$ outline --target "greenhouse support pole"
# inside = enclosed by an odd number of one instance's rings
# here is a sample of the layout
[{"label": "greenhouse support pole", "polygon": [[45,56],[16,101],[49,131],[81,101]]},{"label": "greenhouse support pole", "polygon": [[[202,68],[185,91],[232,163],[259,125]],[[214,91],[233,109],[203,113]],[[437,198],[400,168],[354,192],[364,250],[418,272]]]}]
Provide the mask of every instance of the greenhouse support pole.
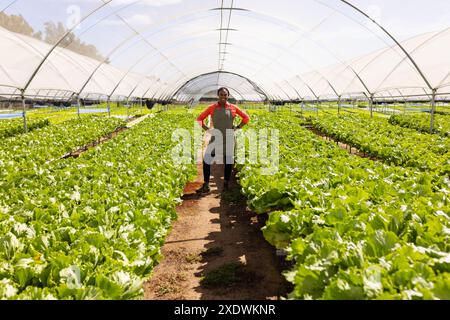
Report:
[{"label": "greenhouse support pole", "polygon": [[78,118],[80,118],[80,99],[78,94],[77,96],[77,110]]},{"label": "greenhouse support pole", "polygon": [[110,102],[110,97],[108,97],[107,102],[108,117],[111,117]]},{"label": "greenhouse support pole", "polygon": [[370,113],[370,117],[373,118],[373,106],[374,98],[373,100],[374,95],[372,93],[369,98],[369,105]]},{"label": "greenhouse support pole", "polygon": [[341,96],[338,96],[338,115],[340,115],[341,101]]},{"label": "greenhouse support pole", "polygon": [[127,119],[126,121],[130,120],[129,119],[129,107],[130,109],[129,104],[129,100],[127,97],[126,104],[127,116],[126,120]]},{"label": "greenhouse support pole", "polygon": [[25,133],[26,132],[28,131],[27,127],[26,114],[26,104],[25,99],[24,92],[22,89],[21,95],[23,111],[24,128]]},{"label": "greenhouse support pole", "polygon": [[433,89],[432,92],[432,96],[431,105],[432,107],[431,112],[430,129],[430,134],[432,134],[433,133],[434,125],[435,112],[436,106],[436,95],[437,89]]}]

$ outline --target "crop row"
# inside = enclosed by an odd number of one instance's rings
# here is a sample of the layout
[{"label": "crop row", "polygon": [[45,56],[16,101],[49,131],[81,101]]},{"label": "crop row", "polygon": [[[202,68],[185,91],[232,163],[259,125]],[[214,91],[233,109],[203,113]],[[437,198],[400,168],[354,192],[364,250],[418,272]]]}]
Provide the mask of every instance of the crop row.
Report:
[{"label": "crop row", "polygon": [[352,115],[337,116],[317,117],[313,119],[313,125],[322,132],[340,141],[355,147],[372,156],[383,160],[391,164],[415,168],[424,171],[432,172],[437,172],[441,175],[450,173],[450,139],[445,137],[420,133],[415,130],[401,127],[389,124],[386,119],[376,118],[372,119],[368,117]]},{"label": "crop row", "polygon": [[160,257],[160,248],[176,214],[174,208],[178,201],[187,180],[195,171],[195,166],[173,164],[170,151],[174,144],[171,140],[172,130],[179,127],[190,127],[193,121],[190,116],[171,114],[150,118],[115,138],[83,154],[77,159],[64,159],[27,172],[21,183],[21,188],[9,188],[7,200],[3,197],[0,210],[0,298],[17,299],[123,299],[138,298],[142,296],[142,283],[149,275]]},{"label": "crop row", "polygon": [[[392,124],[402,126],[402,127],[414,129],[421,132],[428,133],[430,132],[430,115],[424,116],[426,115],[419,114],[417,115],[394,115],[390,117],[389,122]],[[433,132],[440,135],[450,137],[450,117],[443,115],[435,115],[434,125]]]},{"label": "crop row", "polygon": [[[8,138],[25,132],[24,124],[22,119],[15,119],[11,120],[6,120],[0,121],[0,139]],[[38,120],[27,121],[27,131],[32,131],[36,129],[44,127],[49,125],[50,123],[48,119],[42,119]]]},{"label": "crop row", "polygon": [[97,140],[104,135],[110,133],[123,124],[122,120],[111,118],[89,117],[84,119],[74,119],[63,123],[59,125],[52,125],[21,135],[0,140],[0,190],[5,188],[5,183],[12,183],[14,187],[20,187],[21,182],[20,175],[27,171],[33,172],[40,170],[40,166],[47,161],[58,158],[69,152],[86,145]]},{"label": "crop row", "polygon": [[295,285],[290,297],[296,299],[450,299],[450,199],[449,195],[450,181],[444,176],[434,185],[427,174],[368,160],[354,156],[301,127],[300,121],[295,118],[278,114],[274,115],[253,115],[252,120],[253,126],[260,128],[277,128],[280,133],[280,160],[278,171],[272,175],[265,175],[260,165],[247,162],[239,167],[239,178],[250,207],[258,213],[269,212],[269,218],[263,230],[265,238],[278,248],[286,250],[289,258],[295,262],[294,268],[285,273],[286,278]]}]

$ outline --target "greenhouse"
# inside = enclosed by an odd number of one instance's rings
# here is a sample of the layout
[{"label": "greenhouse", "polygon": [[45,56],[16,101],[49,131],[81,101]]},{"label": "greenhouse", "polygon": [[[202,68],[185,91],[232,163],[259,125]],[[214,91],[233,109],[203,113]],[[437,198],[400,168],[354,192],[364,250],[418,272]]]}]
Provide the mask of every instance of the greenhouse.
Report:
[{"label": "greenhouse", "polygon": [[446,0],[425,1],[351,0],[38,0],[0,0],[0,300],[144,299],[149,300],[450,300],[450,54],[450,3]]}]

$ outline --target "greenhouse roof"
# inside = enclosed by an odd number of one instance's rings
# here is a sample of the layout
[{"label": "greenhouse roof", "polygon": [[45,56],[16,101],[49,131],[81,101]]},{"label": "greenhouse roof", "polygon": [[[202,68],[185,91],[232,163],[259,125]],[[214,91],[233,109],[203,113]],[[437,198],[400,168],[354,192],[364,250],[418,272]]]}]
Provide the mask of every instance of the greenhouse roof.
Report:
[{"label": "greenhouse roof", "polygon": [[345,0],[140,0],[69,0],[0,0],[0,96],[70,100],[74,97],[104,99],[145,98],[186,101],[197,100],[204,94],[222,86],[229,87],[235,97],[244,100],[323,100],[360,97],[400,100],[411,99],[430,99],[434,92],[443,99],[450,93],[450,2],[446,0],[425,1]]}]

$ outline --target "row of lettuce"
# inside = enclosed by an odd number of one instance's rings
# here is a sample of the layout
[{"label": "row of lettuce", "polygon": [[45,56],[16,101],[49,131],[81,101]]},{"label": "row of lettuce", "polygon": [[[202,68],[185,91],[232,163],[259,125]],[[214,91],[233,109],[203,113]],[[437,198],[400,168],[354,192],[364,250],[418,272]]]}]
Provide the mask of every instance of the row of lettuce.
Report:
[{"label": "row of lettuce", "polygon": [[[177,142],[172,142],[171,135],[175,128],[192,128],[193,119],[187,114],[162,114],[147,119],[135,127],[83,154],[77,159],[72,158],[46,163],[51,159],[108,131],[120,124],[119,120],[100,118],[92,118],[90,123],[73,120],[52,128],[53,132],[46,132],[47,128],[35,131],[38,135],[34,138],[33,133],[22,135],[18,141],[5,143],[4,147],[9,150],[1,156],[8,159],[2,163],[0,200],[0,299],[128,299],[141,297],[143,293],[143,282],[149,275],[160,257],[160,248],[176,214],[175,208],[186,182],[196,171],[193,165],[174,164],[170,151]],[[10,150],[21,151],[20,156]]]},{"label": "row of lettuce", "polygon": [[65,154],[84,146],[115,130],[116,128],[125,125],[122,120],[112,118],[90,117],[82,120],[76,119],[67,121],[60,125],[52,125],[24,134],[0,140],[0,189],[6,190],[12,186],[20,187],[21,180],[20,178],[26,171],[35,172],[39,172],[42,165],[51,160],[57,159]]},{"label": "row of lettuce", "polygon": [[295,287],[290,297],[296,299],[450,299],[450,180],[444,175],[432,178],[428,173],[415,169],[405,168],[354,156],[334,144],[324,140],[302,126],[301,120],[288,114],[253,114],[252,121],[254,128],[279,129],[279,146],[280,160],[277,173],[267,175],[266,167],[248,162],[239,166],[239,178],[250,207],[258,213],[270,212],[269,218],[263,231],[265,238],[276,247],[287,251],[289,259],[294,260],[294,267],[284,274]]},{"label": "row of lettuce", "polygon": [[[8,138],[14,136],[25,133],[24,119],[13,119],[11,120],[6,120],[0,121],[0,139]],[[37,119],[35,120],[27,120],[27,130],[30,131],[50,125],[50,121],[47,119]]]},{"label": "row of lettuce", "polygon": [[450,173],[450,138],[443,136],[418,132],[417,130],[390,124],[386,119],[380,118],[371,118],[360,115],[345,115],[337,116],[329,115],[325,117],[314,117],[311,122],[315,128],[329,136],[334,138],[339,141],[355,147],[371,156],[375,157],[390,164],[414,168],[432,174],[444,175]]},{"label": "row of lettuce", "polygon": [[[398,115],[394,115],[390,117],[389,122],[392,124],[402,126],[402,127],[414,129],[426,133],[430,133],[430,115],[416,114],[402,114]],[[446,115],[442,115],[436,114],[433,125],[433,133],[438,134],[444,136],[450,137],[450,116]]]}]

